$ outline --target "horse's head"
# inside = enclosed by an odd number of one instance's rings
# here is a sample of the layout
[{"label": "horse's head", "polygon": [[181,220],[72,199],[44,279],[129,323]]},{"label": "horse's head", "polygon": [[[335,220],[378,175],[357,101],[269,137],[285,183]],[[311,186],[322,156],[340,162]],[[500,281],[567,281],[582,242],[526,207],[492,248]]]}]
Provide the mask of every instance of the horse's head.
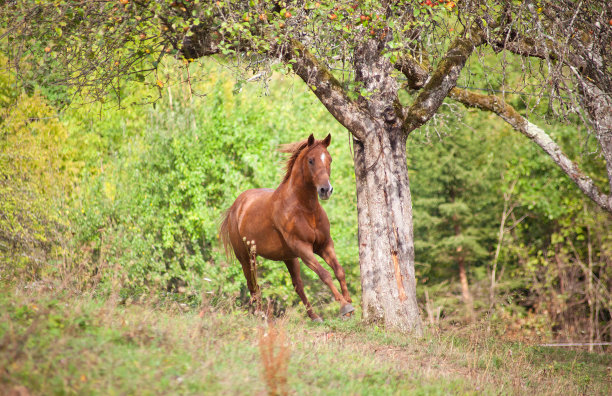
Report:
[{"label": "horse's head", "polygon": [[331,137],[330,133],[324,140],[316,141],[312,133],[308,139],[306,150],[304,150],[304,156],[303,165],[304,173],[309,181],[315,186],[320,199],[325,200],[329,199],[333,191],[333,187],[330,183],[330,168],[332,159],[327,149],[331,141]]}]

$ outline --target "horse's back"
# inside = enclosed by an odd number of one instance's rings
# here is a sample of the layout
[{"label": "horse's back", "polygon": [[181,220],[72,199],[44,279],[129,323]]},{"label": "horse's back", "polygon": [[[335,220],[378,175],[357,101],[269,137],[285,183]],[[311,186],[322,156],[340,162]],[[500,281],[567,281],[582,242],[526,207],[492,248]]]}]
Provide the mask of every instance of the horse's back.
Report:
[{"label": "horse's back", "polygon": [[264,188],[252,189],[245,191],[239,195],[230,209],[230,215],[234,225],[241,235],[243,230],[251,223],[260,224],[267,219],[269,219],[272,210],[271,203],[271,196],[275,190]]},{"label": "horse's back", "polygon": [[259,188],[257,189],[250,189],[245,191],[239,195],[232,206],[232,209],[236,210],[240,212],[248,210],[254,205],[261,209],[268,204],[274,191],[273,189],[265,188]]}]

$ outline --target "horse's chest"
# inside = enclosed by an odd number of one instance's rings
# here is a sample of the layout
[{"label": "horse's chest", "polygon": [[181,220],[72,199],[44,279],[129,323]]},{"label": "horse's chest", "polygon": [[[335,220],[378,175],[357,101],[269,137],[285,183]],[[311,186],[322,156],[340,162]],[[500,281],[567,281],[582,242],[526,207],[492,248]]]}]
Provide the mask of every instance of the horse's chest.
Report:
[{"label": "horse's chest", "polygon": [[282,224],[279,224],[279,228],[288,245],[292,246],[294,242],[298,240],[309,243],[316,247],[325,245],[327,243],[329,230],[329,223],[326,224],[326,218],[315,213],[302,212],[291,216],[285,216]]},{"label": "horse's chest", "polygon": [[305,216],[306,222],[311,229],[316,229],[317,227],[317,221],[316,216],[312,215],[307,215],[309,216]]},{"label": "horse's chest", "polygon": [[309,221],[309,225],[312,230],[314,235],[314,239],[313,244],[316,246],[325,244],[328,238],[328,231],[329,226],[326,227],[326,225],[323,219],[313,216]]}]

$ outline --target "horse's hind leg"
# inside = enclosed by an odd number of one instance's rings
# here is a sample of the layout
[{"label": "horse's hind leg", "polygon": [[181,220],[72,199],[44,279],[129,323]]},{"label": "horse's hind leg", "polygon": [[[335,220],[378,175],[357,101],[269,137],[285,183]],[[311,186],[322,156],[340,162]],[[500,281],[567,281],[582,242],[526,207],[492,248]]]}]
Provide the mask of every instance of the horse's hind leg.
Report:
[{"label": "horse's hind leg", "polygon": [[306,308],[308,316],[314,321],[322,322],[322,319],[315,313],[310,304],[305,294],[300,272],[300,264],[298,258],[291,260],[284,261],[287,267],[291,276],[293,285],[295,290],[301,299],[303,304]]},{"label": "horse's hind leg", "polygon": [[257,280],[256,268],[255,267],[251,257],[237,254],[236,255],[241,265],[244,274],[251,297],[251,301],[255,302],[257,311],[261,311],[261,294],[259,286]]}]

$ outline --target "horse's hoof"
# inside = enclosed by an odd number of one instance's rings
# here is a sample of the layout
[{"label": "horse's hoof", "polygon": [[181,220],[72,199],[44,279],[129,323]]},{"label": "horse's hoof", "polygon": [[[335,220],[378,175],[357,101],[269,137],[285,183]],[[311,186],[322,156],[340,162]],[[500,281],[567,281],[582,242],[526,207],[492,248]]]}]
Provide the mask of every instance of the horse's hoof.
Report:
[{"label": "horse's hoof", "polygon": [[349,303],[341,307],[340,312],[340,316],[350,316],[355,310],[353,306]]},{"label": "horse's hoof", "polygon": [[318,317],[313,319],[312,318],[312,322],[319,323],[323,323],[323,322],[322,318]]}]

